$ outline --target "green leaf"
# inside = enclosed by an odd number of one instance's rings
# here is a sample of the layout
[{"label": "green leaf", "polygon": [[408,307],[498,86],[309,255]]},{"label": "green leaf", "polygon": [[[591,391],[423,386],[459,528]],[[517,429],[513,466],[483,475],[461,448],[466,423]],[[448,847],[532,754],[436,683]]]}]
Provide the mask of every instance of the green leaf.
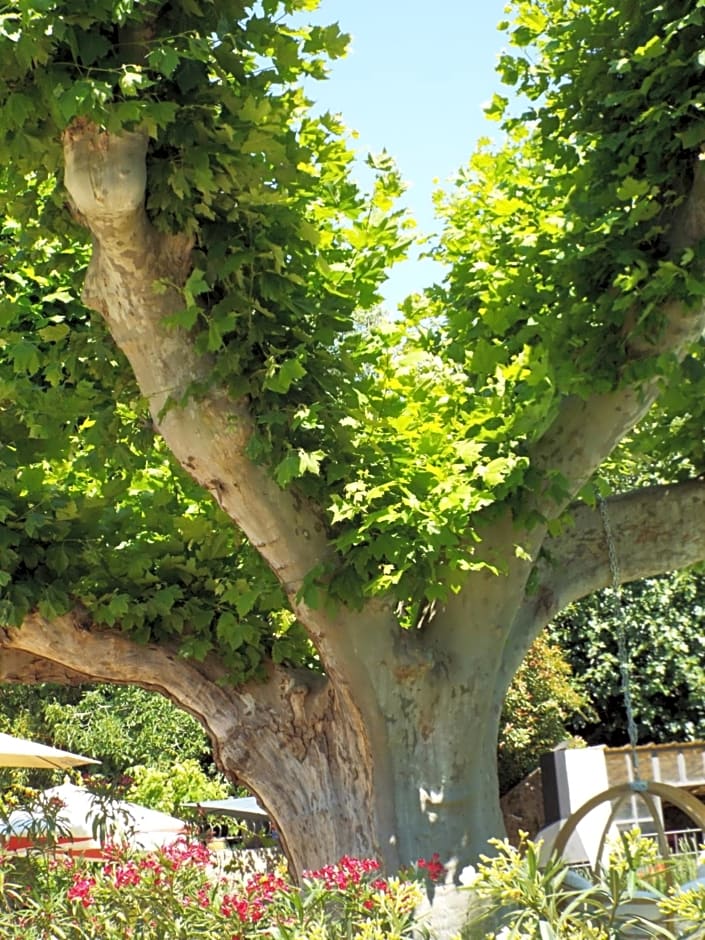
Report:
[{"label": "green leaf", "polygon": [[236,583],[236,594],[233,602],[236,608],[239,618],[243,618],[249,614],[254,608],[259,598],[260,593],[256,586],[251,588],[247,582],[242,579],[238,579]]},{"label": "green leaf", "polygon": [[100,620],[109,626],[113,626],[127,614],[131,604],[131,598],[125,594],[115,593],[105,605],[100,609]]},{"label": "green leaf", "polygon": [[204,661],[209,653],[213,651],[213,644],[209,637],[187,637],[180,646],[180,653],[183,657],[193,659],[200,662]]},{"label": "green leaf", "polygon": [[110,50],[110,43],[106,36],[95,30],[80,30],[75,33],[78,45],[79,54],[83,65],[88,66],[93,65]]},{"label": "green leaf", "polygon": [[192,303],[195,297],[208,292],[210,288],[206,278],[205,272],[199,268],[194,268],[189,275],[184,285],[183,291],[189,303]]},{"label": "green leaf", "polygon": [[218,320],[210,320],[208,327],[208,335],[207,348],[209,352],[214,352],[220,349],[223,345],[223,338]]},{"label": "green leaf", "polygon": [[307,374],[305,369],[298,359],[294,358],[284,360],[281,364],[273,364],[268,372],[263,385],[264,388],[280,394],[286,394],[290,389],[292,384],[301,379]]},{"label": "green leaf", "polygon": [[171,46],[167,44],[163,44],[149,51],[147,58],[150,66],[167,77],[172,77],[181,60],[179,53]]},{"label": "green leaf", "polygon": [[67,613],[70,608],[70,602],[66,592],[57,587],[50,585],[44,589],[40,597],[38,605],[39,611],[42,616],[48,619],[52,619]]},{"label": "green leaf", "polygon": [[666,53],[667,48],[660,36],[654,35],[644,44],[636,49],[634,54],[635,58],[640,59],[644,58],[649,59],[656,58]]},{"label": "green leaf", "polygon": [[192,329],[197,323],[202,314],[201,308],[196,305],[191,305],[182,308],[171,314],[165,317],[163,321],[166,326],[173,327],[180,327],[187,330]]},{"label": "green leaf", "polygon": [[41,361],[37,347],[28,340],[24,338],[8,346],[8,352],[13,362],[15,371],[19,373],[24,372],[32,375],[39,371]]},{"label": "green leaf", "polygon": [[236,619],[233,614],[227,612],[220,615],[216,624],[216,635],[220,642],[227,648],[234,651],[240,649],[252,636],[253,629],[252,626]]},{"label": "green leaf", "polygon": [[57,323],[55,324],[51,324],[38,330],[38,334],[45,342],[59,342],[65,338],[70,331],[69,327],[64,323]]},{"label": "green leaf", "polygon": [[617,197],[623,200],[631,200],[642,196],[649,192],[651,185],[648,180],[638,180],[633,177],[628,176],[621,182],[617,188]]},{"label": "green leaf", "polygon": [[119,82],[119,86],[121,90],[126,96],[131,97],[136,96],[143,85],[152,84],[145,81],[145,77],[141,72],[127,69],[120,74]]},{"label": "green leaf", "polygon": [[692,124],[689,128],[683,131],[677,131],[675,136],[680,140],[684,148],[689,149],[694,149],[700,146],[705,140],[705,127],[702,122],[697,122]]},{"label": "green leaf", "polygon": [[323,451],[309,452],[299,449],[287,454],[274,469],[274,475],[277,482],[281,487],[285,487],[294,479],[308,473],[316,475],[320,474],[320,463],[324,456]]}]

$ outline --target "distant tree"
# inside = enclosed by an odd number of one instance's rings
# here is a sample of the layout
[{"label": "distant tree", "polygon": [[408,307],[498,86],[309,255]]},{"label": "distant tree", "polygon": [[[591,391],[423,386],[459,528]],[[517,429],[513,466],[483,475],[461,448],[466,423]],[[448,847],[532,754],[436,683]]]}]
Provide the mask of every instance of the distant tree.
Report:
[{"label": "distant tree", "polygon": [[703,655],[703,638],[705,634],[705,575],[696,572],[646,579],[621,588],[621,604],[617,607],[612,592],[601,592],[572,606],[562,613],[550,628],[550,634],[561,646],[574,671],[589,690],[596,715],[594,719],[569,722],[571,726],[591,744],[623,745],[628,742],[627,720],[622,689],[618,633],[624,631],[632,703],[639,740],[643,743],[685,741],[705,738],[705,659]]},{"label": "distant tree", "polygon": [[578,681],[570,664],[570,657],[565,654],[559,645],[542,635],[533,644],[513,680],[504,702],[499,738],[498,765],[500,791],[505,792],[538,766],[541,755],[577,733],[571,730],[596,717],[592,704],[594,688],[589,681]]},{"label": "distant tree", "polygon": [[178,761],[192,759],[206,766],[210,763],[210,745],[201,725],[192,717],[160,695],[134,687],[101,685],[84,691],[79,701],[73,703],[47,702],[44,709],[45,719],[59,745],[99,758],[102,763],[101,772],[111,776],[118,776],[135,765],[144,765],[165,770]]},{"label": "distant tree", "polygon": [[[0,730],[81,753],[101,761],[100,766],[84,768],[108,781],[125,784],[125,775],[144,774],[146,768],[171,780],[162,790],[194,793],[197,787],[200,798],[223,793],[224,780],[214,769],[210,744],[201,724],[160,694],[129,686],[64,687],[44,684],[37,686],[10,686],[5,689],[0,706]],[[42,788],[49,784],[46,772],[8,773],[3,775]],[[182,778],[187,781],[174,789],[174,780]]]}]

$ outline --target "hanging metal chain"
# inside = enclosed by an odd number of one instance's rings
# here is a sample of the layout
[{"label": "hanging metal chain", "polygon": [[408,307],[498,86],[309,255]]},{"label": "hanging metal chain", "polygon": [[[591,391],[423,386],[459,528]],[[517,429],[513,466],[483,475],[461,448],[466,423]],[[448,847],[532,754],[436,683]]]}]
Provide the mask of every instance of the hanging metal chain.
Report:
[{"label": "hanging metal chain", "polygon": [[605,501],[598,496],[598,503],[607,543],[609,564],[611,575],[611,594],[616,615],[618,650],[618,661],[620,670],[621,686],[625,708],[634,780],[640,782],[638,751],[637,753],[638,734],[634,716],[631,692],[631,663],[627,641],[627,628],[625,612],[622,600],[621,580],[616,546]]}]

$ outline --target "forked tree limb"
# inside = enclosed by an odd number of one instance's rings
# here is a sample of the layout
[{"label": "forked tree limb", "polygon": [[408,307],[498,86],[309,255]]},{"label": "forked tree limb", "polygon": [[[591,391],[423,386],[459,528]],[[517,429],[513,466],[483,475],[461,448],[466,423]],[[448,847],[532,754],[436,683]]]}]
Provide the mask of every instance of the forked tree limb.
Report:
[{"label": "forked tree limb", "polygon": [[[637,386],[628,386],[586,399],[570,398],[564,402],[554,422],[532,449],[530,455],[532,466],[547,475],[554,475],[564,483],[564,498],[540,494],[534,498],[533,507],[547,518],[556,518],[624,436],[641,420],[658,396],[660,389],[659,383],[654,379]],[[689,306],[677,299],[664,304],[662,311],[664,325],[657,341],[649,341],[633,332],[625,333],[625,342],[629,358],[634,361],[650,357],[671,354],[680,359],[705,330],[705,303]],[[672,257],[677,260],[686,248],[696,246],[705,236],[705,162],[697,160],[691,192],[671,223],[669,240]]]},{"label": "forked tree limb", "polygon": [[[78,219],[92,232],[93,254],[85,279],[83,301],[102,315],[114,339],[130,363],[140,389],[148,403],[155,424],[178,461],[223,508],[268,563],[290,596],[295,596],[305,575],[328,557],[329,545],[320,512],[312,505],[279,487],[266,469],[253,463],[245,453],[254,428],[246,399],[233,400],[224,388],[208,386],[212,360],[195,352],[192,336],[185,330],[165,327],[165,317],[185,307],[182,288],[190,270],[191,239],[157,232],[148,220],[144,206],[146,187],[146,137],[139,134],[110,135],[88,124],[75,123],[64,135],[65,183]],[[199,382],[207,390],[197,396],[189,393]]]},{"label": "forked tree limb", "polygon": [[[92,234],[94,247],[82,294],[87,305],[101,313],[114,339],[130,363],[143,396],[147,399],[155,425],[180,464],[214,498],[266,561],[282,585],[294,610],[319,650],[328,676],[351,683],[356,649],[363,652],[365,644],[358,641],[365,633],[390,642],[396,625],[390,610],[336,611],[319,604],[314,611],[300,595],[305,575],[329,561],[331,549],[321,510],[289,489],[280,489],[266,468],[254,463],[246,453],[254,426],[247,399],[232,399],[226,389],[209,383],[210,357],[196,353],[192,337],[185,329],[168,329],[164,318],[185,306],[181,289],[190,270],[190,239],[160,233],[149,223],[144,206],[146,183],[146,138],[139,134],[109,135],[88,124],[75,123],[64,135],[65,181],[75,213]],[[198,395],[188,394],[195,383],[202,386]],[[364,670],[358,673],[356,681],[364,680]]]},{"label": "forked tree limb", "polygon": [[[681,569],[705,560],[705,480],[697,479],[681,483],[639,489],[605,500],[604,511],[612,540],[618,580],[620,584]],[[507,684],[518,668],[529,645],[542,629],[566,606],[590,594],[613,584],[613,573],[603,509],[576,503],[566,515],[565,529],[561,534],[546,540],[543,555],[536,569],[538,577],[534,590],[528,592],[515,618],[503,650],[501,682]]]}]

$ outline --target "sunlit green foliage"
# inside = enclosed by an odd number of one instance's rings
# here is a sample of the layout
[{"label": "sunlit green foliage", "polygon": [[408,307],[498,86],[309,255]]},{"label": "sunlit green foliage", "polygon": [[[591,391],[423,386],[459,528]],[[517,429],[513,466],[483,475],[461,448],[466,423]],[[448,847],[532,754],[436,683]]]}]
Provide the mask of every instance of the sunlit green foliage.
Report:
[{"label": "sunlit green foliage", "polygon": [[222,655],[236,680],[256,671],[265,652],[278,661],[307,658],[309,649],[301,630],[283,610],[283,595],[269,572],[224,516],[176,466],[154,430],[129,369],[97,318],[91,318],[76,299],[83,250],[48,239],[37,240],[30,249],[24,244],[31,227],[19,234],[12,219],[3,230],[6,255],[14,262],[1,273],[0,314],[0,430],[4,444],[0,458],[0,620],[17,624],[35,605],[45,617],[64,613],[78,601],[103,625],[119,625],[143,642],[156,634],[179,640],[185,654],[203,658],[216,642],[224,644]]},{"label": "sunlit green foliage", "polygon": [[[118,788],[121,794],[139,803],[176,812],[180,801],[215,798],[228,794],[230,789],[213,767],[209,742],[203,730],[193,717],[178,708],[161,695],[131,686],[104,686],[67,688],[50,685],[10,686],[4,688],[0,705],[0,730],[23,737],[57,746],[98,759],[101,764],[81,769],[105,786]],[[29,785],[40,791],[63,780],[64,772],[3,768],[0,772],[2,786]]]},{"label": "sunlit green foliage", "polygon": [[[540,437],[565,394],[586,396],[655,374],[670,382],[665,402],[699,409],[698,396],[673,373],[673,361],[659,352],[663,299],[681,297],[694,304],[703,293],[700,252],[673,250],[666,232],[690,185],[702,135],[702,58],[700,52],[705,13],[698,3],[583,4],[559,1],[513,3],[509,50],[500,58],[500,75],[522,95],[510,110],[509,97],[495,96],[487,115],[502,122],[509,139],[499,154],[485,141],[458,178],[456,190],[439,197],[439,207],[448,224],[436,256],[451,266],[444,289],[433,293],[443,319],[436,338],[445,355],[466,371],[479,418],[473,430],[496,460],[519,462],[526,446]],[[673,452],[673,441],[658,424],[655,435]],[[516,484],[536,485],[526,464]],[[700,368],[692,357],[684,369],[700,381]],[[651,354],[634,354],[634,345],[654,342]]]},{"label": "sunlit green foliage", "polygon": [[150,766],[143,765],[130,767],[130,781],[125,790],[126,799],[171,814],[182,816],[187,812],[184,808],[185,803],[203,800],[219,799],[230,795],[231,788],[221,776],[207,775],[199,764],[192,757],[175,761],[171,766],[155,763]]},{"label": "sunlit green foliage", "polygon": [[[617,940],[624,937],[659,938],[663,940],[698,940],[703,937],[702,920],[705,885],[696,875],[696,864],[693,858],[671,856],[667,861],[660,857],[655,842],[634,829],[609,845],[601,870],[592,878],[587,878],[569,867],[562,859],[553,857],[545,864],[540,844],[523,837],[519,848],[493,839],[494,857],[483,856],[477,871],[468,873],[465,883],[477,896],[469,923],[462,935],[465,940],[556,940]],[[665,883],[663,873],[668,864],[676,878],[670,886]]]}]

